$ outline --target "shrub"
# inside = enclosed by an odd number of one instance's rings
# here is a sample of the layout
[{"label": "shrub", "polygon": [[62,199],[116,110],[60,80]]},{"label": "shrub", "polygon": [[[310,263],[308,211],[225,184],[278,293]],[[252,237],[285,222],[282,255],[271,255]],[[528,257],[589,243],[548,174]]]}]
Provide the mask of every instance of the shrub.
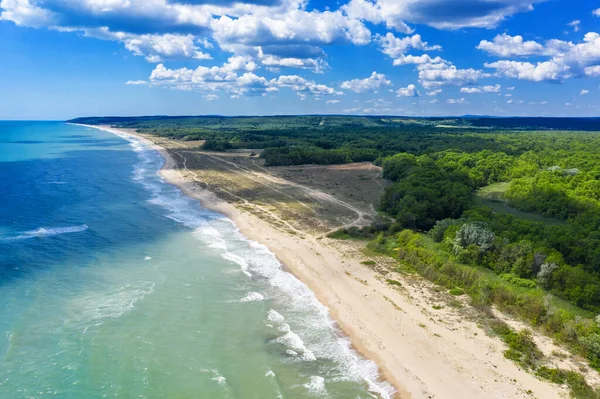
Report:
[{"label": "shrub", "polygon": [[600,334],[595,333],[588,336],[580,338],[579,341],[582,346],[585,350],[588,358],[590,362],[590,366],[600,371]]},{"label": "shrub", "polygon": [[365,265],[370,266],[376,265],[376,262],[372,260],[369,260],[361,262],[361,264]]},{"label": "shrub", "polygon": [[566,382],[569,387],[571,392],[571,396],[578,399],[596,399],[600,398],[600,394],[588,385],[584,377],[580,374],[576,372],[572,371],[564,371]]},{"label": "shrub", "polygon": [[566,380],[566,375],[563,370],[556,368],[551,369],[544,366],[541,366],[535,374],[542,378],[550,381],[557,384],[563,384]]},{"label": "shrub", "polygon": [[464,290],[463,290],[459,288],[454,288],[449,291],[450,294],[456,296],[460,296],[464,294],[465,293]]},{"label": "shrub", "polygon": [[557,269],[558,269],[558,265],[556,263],[550,262],[546,262],[541,265],[540,270],[537,275],[538,282],[544,287],[548,287],[549,283],[550,283],[553,272]]},{"label": "shrub", "polygon": [[[505,352],[505,356],[517,361],[523,365],[529,367],[534,367],[537,365],[538,361],[542,359],[543,355],[536,345],[532,338],[532,333],[528,330],[525,329],[517,333],[511,331],[502,337],[509,346],[509,350]],[[518,359],[513,359],[518,355]]]},{"label": "shrub", "polygon": [[510,283],[526,288],[535,288],[537,284],[533,281],[528,279],[521,278],[511,273],[505,273],[500,276],[502,279]]},{"label": "shrub", "polygon": [[447,229],[451,226],[457,225],[460,221],[453,219],[442,219],[444,220],[437,221],[433,228],[429,231],[432,237],[435,242],[442,242]]},{"label": "shrub", "polygon": [[485,223],[477,222],[472,222],[470,223],[465,223],[458,231],[455,237],[454,242],[455,252],[459,252],[460,250],[468,247],[471,245],[475,245],[483,252],[487,251],[490,247],[495,237],[494,233],[489,229]]}]

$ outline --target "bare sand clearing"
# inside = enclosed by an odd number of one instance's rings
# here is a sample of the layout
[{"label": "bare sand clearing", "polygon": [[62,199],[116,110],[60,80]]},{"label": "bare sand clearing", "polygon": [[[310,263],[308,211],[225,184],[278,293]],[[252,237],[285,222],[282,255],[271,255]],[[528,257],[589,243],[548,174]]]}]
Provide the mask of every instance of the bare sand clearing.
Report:
[{"label": "bare sand clearing", "polygon": [[[385,378],[397,388],[399,398],[519,398],[534,397],[546,399],[568,397],[568,393],[562,388],[540,380],[519,368],[515,363],[504,358],[505,345],[498,339],[487,336],[477,324],[462,317],[455,308],[447,306],[433,308],[435,287],[422,279],[413,279],[394,273],[392,277],[402,283],[401,288],[386,284],[384,277],[360,263],[362,259],[345,251],[343,243],[311,235],[299,236],[278,231],[271,224],[220,199],[216,195],[201,188],[194,182],[195,174],[193,170],[178,169],[178,165],[165,148],[153,145],[166,159],[161,173],[165,180],[178,187],[186,194],[197,199],[206,207],[229,216],[247,237],[265,245],[273,251],[286,268],[312,289],[322,303],[328,306],[332,315],[358,351],[378,364]],[[121,134],[132,134],[127,131],[102,126],[106,130]]]}]

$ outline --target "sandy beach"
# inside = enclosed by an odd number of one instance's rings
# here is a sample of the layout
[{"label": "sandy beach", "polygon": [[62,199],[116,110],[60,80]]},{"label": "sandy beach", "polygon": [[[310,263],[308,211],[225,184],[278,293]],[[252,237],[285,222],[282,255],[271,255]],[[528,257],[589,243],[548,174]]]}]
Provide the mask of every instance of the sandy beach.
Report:
[{"label": "sandy beach", "polygon": [[[233,220],[244,235],[268,247],[289,270],[314,291],[318,299],[329,308],[332,316],[343,332],[349,336],[355,349],[378,365],[384,378],[395,386],[398,398],[559,398],[569,396],[564,389],[541,380],[522,370],[515,363],[503,357],[504,345],[499,339],[487,336],[475,321],[466,319],[450,306],[432,308],[433,299],[429,292],[436,287],[423,280],[415,285],[396,272],[393,277],[401,283],[400,288],[387,284],[384,277],[361,264],[362,260],[348,254],[344,249],[344,244],[330,239],[308,235],[301,237],[281,232],[265,221],[219,198],[213,193],[203,189],[195,183],[196,174],[185,167],[185,160],[174,159],[168,150],[148,141],[165,157],[165,163],[160,173],[166,181],[178,187],[186,194],[200,201],[205,207],[225,215]],[[124,135],[133,133],[108,127],[89,126]]]}]

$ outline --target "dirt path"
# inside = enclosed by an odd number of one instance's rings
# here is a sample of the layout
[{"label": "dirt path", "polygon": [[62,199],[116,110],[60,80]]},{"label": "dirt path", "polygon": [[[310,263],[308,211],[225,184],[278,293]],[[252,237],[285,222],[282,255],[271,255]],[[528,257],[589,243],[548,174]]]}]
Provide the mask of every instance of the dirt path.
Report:
[{"label": "dirt path", "polygon": [[[348,203],[320,190],[287,180],[273,174],[263,167],[257,165],[253,162],[255,166],[264,172],[257,171],[227,160],[219,156],[205,152],[200,152],[196,155],[206,157],[228,171],[244,177],[273,191],[285,197],[290,199],[315,215],[316,211],[312,207],[301,201],[297,198],[281,190],[277,186],[285,186],[297,188],[309,196],[317,200],[327,202],[342,207],[355,213],[357,218],[352,221],[338,226],[317,237],[323,237],[339,229],[366,225],[369,217],[375,216],[377,214],[372,205],[370,207],[370,211],[366,212]],[[297,229],[268,209],[259,205],[252,203],[241,197],[220,187],[219,188],[222,192],[241,201],[244,206],[256,208],[273,218],[279,223],[283,224],[294,232],[308,234],[306,231],[301,231]],[[188,173],[197,181],[202,181],[196,173],[187,167],[187,159],[183,152],[190,151],[186,146],[181,143],[169,141],[170,146],[169,151],[178,156],[182,161],[182,167]],[[374,176],[374,179],[381,188],[381,185]]]},{"label": "dirt path", "polygon": [[[229,196],[241,201],[244,207],[257,209],[261,212],[267,215],[279,223],[284,225],[290,230],[296,233],[300,233],[305,234],[306,232],[299,230],[286,221],[282,219],[277,215],[273,212],[265,207],[250,202],[246,199],[231,192],[221,187],[215,188]],[[191,176],[193,176],[192,180],[197,183],[202,182],[198,175],[194,171],[189,169],[187,165],[187,158],[180,152],[172,149],[168,149],[169,152],[176,155],[181,158],[182,162],[182,169]]]}]

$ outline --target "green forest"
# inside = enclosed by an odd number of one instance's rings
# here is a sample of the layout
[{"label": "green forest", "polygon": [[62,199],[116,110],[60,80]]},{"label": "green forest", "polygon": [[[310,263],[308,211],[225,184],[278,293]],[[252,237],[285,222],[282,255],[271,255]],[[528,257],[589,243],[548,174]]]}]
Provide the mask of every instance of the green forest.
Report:
[{"label": "green forest", "polygon": [[379,205],[382,218],[372,227],[343,231],[343,236],[371,237],[371,250],[392,256],[438,284],[465,289],[476,306],[495,305],[531,323],[588,358],[592,367],[600,370],[600,319],[594,319],[600,311],[600,132],[600,118],[427,118],[304,116],[240,118],[208,117],[169,118],[88,118],[74,121],[81,123],[113,124],[179,140],[205,140],[203,147],[213,151],[248,148],[260,150],[266,166],[373,162],[383,168],[383,175],[393,183],[386,190]]}]

